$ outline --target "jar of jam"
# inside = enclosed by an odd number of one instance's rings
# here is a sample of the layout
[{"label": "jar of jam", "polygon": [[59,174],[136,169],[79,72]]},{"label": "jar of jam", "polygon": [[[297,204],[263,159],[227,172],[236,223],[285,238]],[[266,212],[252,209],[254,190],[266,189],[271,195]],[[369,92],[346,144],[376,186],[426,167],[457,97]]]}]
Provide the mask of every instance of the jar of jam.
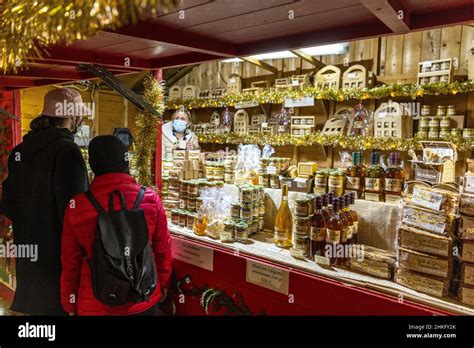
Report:
[{"label": "jar of jam", "polygon": [[298,217],[298,215],[295,219],[295,233],[305,234],[309,235],[309,231],[310,227],[309,222],[309,218],[307,217]]},{"label": "jar of jam", "polygon": [[248,229],[248,225],[244,222],[237,222],[239,223],[235,224],[235,230],[234,236],[235,240],[242,243],[246,243],[248,240],[248,234],[249,236]]},{"label": "jar of jam", "polygon": [[318,170],[315,176],[314,193],[319,194],[323,194],[327,192],[327,186],[328,178],[327,173],[323,170]]},{"label": "jar of jam", "polygon": [[432,128],[438,128],[440,125],[440,119],[438,117],[434,117],[430,119],[429,123],[429,127]]},{"label": "jar of jam", "polygon": [[232,170],[228,171],[225,171],[224,174],[224,182],[228,184],[233,184],[235,180],[234,171]]},{"label": "jar of jam", "polygon": [[456,115],[456,110],[454,105],[448,105],[447,108],[447,113],[446,111],[447,116],[452,116]]},{"label": "jar of jam", "polygon": [[291,249],[290,250],[290,255],[293,257],[300,259],[304,259],[304,258],[308,257],[309,253],[310,243],[309,237],[308,235],[295,233],[293,237],[293,244]]},{"label": "jar of jam", "polygon": [[254,196],[253,190],[254,192],[253,188],[247,187],[242,187],[240,190],[240,202],[244,204],[252,203],[253,199],[253,194]]},{"label": "jar of jam", "polygon": [[173,179],[169,179],[168,184],[168,190],[178,191],[179,193],[180,189],[180,184],[179,180]]},{"label": "jar of jam", "polygon": [[180,210],[178,209],[173,209],[171,213],[171,220],[172,224],[177,225],[179,225]]},{"label": "jar of jam", "polygon": [[182,227],[186,227],[187,225],[187,219],[186,212],[184,211],[180,211],[179,216],[179,226]]},{"label": "jar of jam", "polygon": [[253,217],[253,209],[251,205],[249,206],[242,205],[241,209],[240,210],[240,219],[243,220],[248,221],[252,219]]},{"label": "jar of jam", "polygon": [[258,221],[258,229],[259,231],[263,231],[264,222],[264,218],[262,217],[260,217]]},{"label": "jar of jam", "polygon": [[296,216],[307,217],[309,214],[309,209],[308,200],[306,199],[298,199],[296,200],[295,201],[295,214]]},{"label": "jar of jam", "polygon": [[[421,109],[420,114],[422,116],[431,116],[432,112],[431,111],[431,106],[429,105],[423,105]],[[428,126],[427,124],[426,126]],[[421,119],[420,120],[421,122]]]},{"label": "jar of jam", "polygon": [[462,134],[463,138],[474,138],[474,129],[472,128],[465,128],[462,130]]},{"label": "jar of jam", "polygon": [[270,187],[273,189],[279,189],[280,187],[280,180],[279,175],[271,175],[270,178]]},{"label": "jar of jam", "polygon": [[439,128],[431,127],[430,126],[428,133],[428,138],[438,138],[439,136]]},{"label": "jar of jam", "polygon": [[190,212],[195,212],[196,210],[196,198],[193,196],[189,196],[187,200],[187,210],[192,211]]},{"label": "jar of jam", "polygon": [[444,116],[440,118],[440,127],[443,128],[449,128],[451,125],[451,118],[448,116]]},{"label": "jar of jam", "polygon": [[250,234],[253,235],[257,234],[258,232],[258,227],[259,225],[258,220],[253,220],[251,225],[250,228]]},{"label": "jar of jam", "polygon": [[267,188],[270,187],[270,175],[268,174],[261,174],[259,177],[259,184]]},{"label": "jar of jam", "polygon": [[199,186],[197,182],[195,181],[190,181],[188,184],[188,194],[193,196],[197,196],[199,193],[199,189],[198,191]]},{"label": "jar of jam", "polygon": [[199,211],[201,207],[203,202],[202,198],[198,197],[195,200],[195,210],[198,212]]},{"label": "jar of jam", "polygon": [[192,230],[194,225],[195,217],[196,219],[197,214],[191,212],[187,214],[186,224],[188,229]]},{"label": "jar of jam", "polygon": [[331,192],[331,191],[335,192],[336,196],[341,196],[344,192],[344,177],[343,173],[336,171],[332,171],[329,176],[328,181],[328,191]]},{"label": "jar of jam", "polygon": [[234,203],[230,205],[230,214],[233,219],[238,219],[240,218],[241,210],[241,205],[238,203]]},{"label": "jar of jam", "polygon": [[438,116],[445,116],[447,112],[447,110],[446,106],[439,105],[438,107],[437,105],[437,109],[436,114]]},{"label": "jar of jam", "polygon": [[224,221],[224,228],[222,232],[220,234],[220,241],[223,242],[233,242],[234,240],[234,235],[235,223],[232,221],[226,220],[228,221]]},{"label": "jar of jam", "polygon": [[456,128],[451,128],[450,133],[453,136],[457,137],[461,137],[462,135],[462,129]]},{"label": "jar of jam", "polygon": [[260,217],[265,215],[265,202],[264,204],[263,202],[259,204],[259,215]]},{"label": "jar of jam", "polygon": [[440,128],[439,137],[441,138],[445,138],[449,136],[450,134],[450,129],[447,127],[442,127]]}]

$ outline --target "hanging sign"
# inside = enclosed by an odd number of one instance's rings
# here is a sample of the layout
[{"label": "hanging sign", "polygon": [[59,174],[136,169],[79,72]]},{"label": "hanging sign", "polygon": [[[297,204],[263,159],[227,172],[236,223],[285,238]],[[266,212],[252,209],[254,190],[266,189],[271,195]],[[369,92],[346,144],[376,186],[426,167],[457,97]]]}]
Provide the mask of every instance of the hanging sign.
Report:
[{"label": "hanging sign", "polygon": [[287,107],[297,107],[314,106],[314,97],[308,96],[307,97],[295,98],[285,98],[284,102],[284,106]]}]

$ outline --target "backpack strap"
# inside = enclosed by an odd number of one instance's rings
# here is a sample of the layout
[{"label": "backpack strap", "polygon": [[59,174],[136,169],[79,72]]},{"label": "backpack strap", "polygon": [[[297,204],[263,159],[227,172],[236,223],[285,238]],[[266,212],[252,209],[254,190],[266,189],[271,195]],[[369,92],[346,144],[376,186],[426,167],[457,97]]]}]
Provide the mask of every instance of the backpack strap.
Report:
[{"label": "backpack strap", "polygon": [[89,191],[84,192],[84,193],[86,197],[94,207],[100,214],[105,213],[105,211],[103,208],[90,191]]},{"label": "backpack strap", "polygon": [[133,206],[133,209],[138,209],[140,204],[141,204],[142,199],[143,199],[146,188],[145,186],[141,186],[136,199]]},{"label": "backpack strap", "polygon": [[122,209],[126,210],[127,209],[126,205],[126,201],[124,196],[122,192],[119,190],[115,190],[111,192],[109,196],[109,211],[114,211],[114,201],[113,203],[114,194],[118,194],[119,196],[122,208]]}]

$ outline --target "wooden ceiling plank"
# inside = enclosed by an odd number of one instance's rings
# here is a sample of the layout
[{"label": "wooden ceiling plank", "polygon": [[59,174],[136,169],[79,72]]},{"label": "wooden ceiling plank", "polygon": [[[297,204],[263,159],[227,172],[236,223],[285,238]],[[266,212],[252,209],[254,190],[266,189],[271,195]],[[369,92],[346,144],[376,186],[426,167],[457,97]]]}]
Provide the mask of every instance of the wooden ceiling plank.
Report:
[{"label": "wooden ceiling plank", "polygon": [[189,52],[191,53],[182,54],[174,56],[152,59],[150,63],[154,69],[162,68],[167,67],[167,68],[174,67],[178,67],[187,65],[192,64],[197,64],[212,61],[218,60],[222,60],[223,58],[222,56],[212,55],[204,53],[198,52]]},{"label": "wooden ceiling plank", "polygon": [[401,0],[361,0],[361,3],[368,9],[383,23],[395,33],[404,33],[410,31],[410,13]]},{"label": "wooden ceiling plank", "polygon": [[236,48],[232,45],[222,41],[213,39],[205,36],[170,28],[154,22],[140,22],[133,25],[124,27],[117,30],[115,32],[126,36],[137,37],[180,46],[185,47],[192,51],[215,55],[219,55],[223,57],[231,57],[235,56]]}]

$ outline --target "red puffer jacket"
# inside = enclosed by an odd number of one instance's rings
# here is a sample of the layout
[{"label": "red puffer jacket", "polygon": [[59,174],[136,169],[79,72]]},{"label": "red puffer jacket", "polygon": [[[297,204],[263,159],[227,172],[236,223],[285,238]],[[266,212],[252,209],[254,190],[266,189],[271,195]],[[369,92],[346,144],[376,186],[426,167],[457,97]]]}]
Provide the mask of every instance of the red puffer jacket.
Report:
[{"label": "red puffer jacket", "polygon": [[[132,303],[114,307],[110,307],[98,301],[93,294],[90,266],[84,257],[92,257],[92,251],[95,234],[97,218],[97,211],[82,193],[75,196],[68,206],[65,215],[62,236],[62,261],[61,290],[61,302],[65,311],[70,313],[74,312],[80,315],[129,315],[145,311],[154,305],[159,301],[161,290],[168,288],[171,271],[171,242],[164,210],[157,194],[152,190],[147,188],[140,206],[144,211],[149,232],[149,236],[155,260],[159,283],[150,298],[149,302]],[[137,196],[140,187],[130,175],[119,173],[103,174],[95,178],[90,186],[90,190],[104,209],[108,210],[108,196],[113,190],[118,189],[124,194],[127,203],[127,207],[131,208]],[[115,196],[114,209],[120,209],[119,199]]]}]

